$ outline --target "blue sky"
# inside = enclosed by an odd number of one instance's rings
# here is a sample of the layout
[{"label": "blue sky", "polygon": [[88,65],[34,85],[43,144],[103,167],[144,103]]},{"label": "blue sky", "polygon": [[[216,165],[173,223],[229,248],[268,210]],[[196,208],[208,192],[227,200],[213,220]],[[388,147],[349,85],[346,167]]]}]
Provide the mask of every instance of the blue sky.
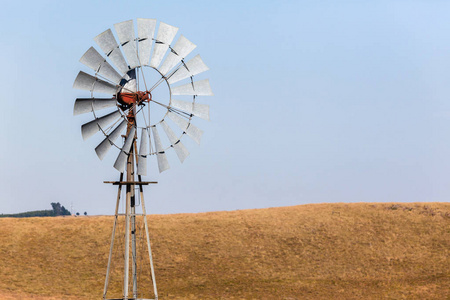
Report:
[{"label": "blue sky", "polygon": [[276,1],[71,1],[26,1],[4,3],[0,12],[2,105],[0,123],[0,185],[1,191],[0,214],[50,208],[50,202],[59,202],[78,211],[93,214],[109,214],[113,213],[116,189],[101,182],[119,179],[113,166],[115,154],[100,162],[95,153],[95,141],[82,141],[80,127],[89,117],[73,117],[72,111],[75,98],[87,96],[85,92],[71,89],[78,70],[85,70],[79,59],[89,47],[96,45],[92,38],[118,22],[139,18],[154,18],[180,28],[180,32],[197,45],[194,55],[199,53],[211,70],[206,73],[215,95],[201,100],[211,106],[211,122],[200,120],[196,125],[205,131],[201,146],[186,142],[191,154],[182,165],[170,155],[171,169],[161,174],[156,173],[156,161],[151,161],[152,172],[145,179],[159,181],[158,185],[146,189],[146,201],[151,213],[175,213],[271,207],[328,202],[395,202],[448,201],[450,170],[450,22],[448,18],[450,3],[442,1]]}]

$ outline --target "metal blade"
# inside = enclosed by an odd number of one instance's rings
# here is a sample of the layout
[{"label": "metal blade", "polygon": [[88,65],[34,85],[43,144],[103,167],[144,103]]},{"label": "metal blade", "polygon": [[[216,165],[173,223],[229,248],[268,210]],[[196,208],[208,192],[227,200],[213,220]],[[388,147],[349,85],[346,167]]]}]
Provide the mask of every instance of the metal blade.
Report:
[{"label": "metal blade", "polygon": [[147,174],[147,156],[139,156],[139,159],[137,169],[137,174],[139,175],[146,176]]},{"label": "metal blade", "polygon": [[139,151],[139,155],[141,156],[145,156],[149,154],[148,151],[148,129],[142,129],[141,135],[141,139]]},{"label": "metal blade", "polygon": [[130,130],[121,151],[118,156],[115,162],[114,166],[119,172],[123,173],[126,165],[128,156],[135,136],[135,128],[133,125]]},{"label": "metal blade", "polygon": [[209,79],[204,79],[206,80],[202,80],[194,82],[193,85],[190,83],[180,86],[171,88],[172,95],[186,95],[207,96],[211,96],[215,95],[213,94],[209,83]]},{"label": "metal blade", "polygon": [[186,63],[186,67],[183,66],[178,69],[169,79],[168,77],[168,83],[171,84],[201,73],[205,71],[210,70],[202,60],[199,54],[194,57]]},{"label": "metal blade", "polygon": [[140,66],[137,54],[134,29],[133,20],[129,20],[120,23],[114,24],[115,29],[119,39],[121,45],[129,65],[130,69]]},{"label": "metal blade", "polygon": [[118,110],[99,118],[98,118],[85,124],[81,126],[82,136],[84,140],[85,140],[92,136],[100,130],[100,128],[105,129],[107,125],[108,125],[120,118],[121,116],[120,112]]},{"label": "metal blade", "polygon": [[209,115],[209,106],[205,104],[194,103],[185,101],[183,101],[172,99],[170,103],[170,106],[178,109],[198,117],[209,121],[210,120]]},{"label": "metal blade", "polygon": [[175,45],[172,49],[173,51],[169,53],[167,57],[159,69],[160,73],[164,75],[179,63],[183,59],[196,48],[196,45],[191,42],[186,38],[182,35],[181,35]]},{"label": "metal blade", "polygon": [[78,115],[86,113],[103,109],[115,106],[117,102],[115,98],[77,98],[74,105],[74,110],[73,114]]},{"label": "metal blade", "polygon": [[117,84],[119,84],[122,78],[118,72],[99,54],[95,48],[91,47],[85,53],[81,58],[80,62],[92,69],[97,73]]},{"label": "metal blade", "polygon": [[138,18],[137,20],[138,34],[138,38],[139,58],[141,65],[148,65],[149,63],[152,44],[152,38],[153,40],[156,24],[156,19],[148,19]]},{"label": "metal blade", "polygon": [[129,81],[123,86],[123,87],[121,91],[127,93],[132,93],[137,91],[136,81],[137,80],[133,79]]},{"label": "metal blade", "polygon": [[163,22],[160,22],[153,53],[152,54],[150,65],[151,67],[158,68],[169,46],[176,34],[178,30],[178,28],[167,24]]},{"label": "metal blade", "polygon": [[112,31],[108,29],[94,38],[95,41],[100,47],[105,54],[105,55],[109,57],[113,63],[122,74],[125,74],[128,70],[128,66],[114,37]]},{"label": "metal blade", "polygon": [[123,148],[122,146],[122,151],[126,152],[128,154],[130,151],[133,141],[135,134],[136,129],[133,125],[133,127],[131,127],[130,131],[126,139]]},{"label": "metal blade", "polygon": [[201,137],[203,133],[203,131],[198,128],[191,123],[186,120],[175,113],[169,111],[168,116],[183,132],[184,132],[198,144],[200,144]]},{"label": "metal blade", "polygon": [[112,146],[112,145],[115,141],[121,134],[126,127],[127,123],[124,119],[103,141],[95,148],[96,153],[100,159],[100,160],[104,160],[103,159],[109,150]]},{"label": "metal blade", "polygon": [[189,152],[186,148],[177,137],[173,131],[167,124],[165,121],[163,121],[160,123],[177,155],[181,163],[183,163],[185,159],[189,154]]},{"label": "metal blade", "polygon": [[111,94],[115,94],[117,90],[117,87],[107,82],[101,80],[84,72],[80,71],[74,82],[73,87],[73,88],[82,90],[86,90],[100,93]]},{"label": "metal blade", "polygon": [[167,158],[163,150],[163,147],[157,130],[156,126],[152,126],[152,131],[155,143],[157,161],[158,163],[159,172],[161,173],[166,170],[170,168]]},{"label": "metal blade", "polygon": [[149,133],[147,128],[141,130],[141,138],[139,152],[138,161],[137,174],[146,176],[147,174],[147,165],[148,145],[148,133]]}]

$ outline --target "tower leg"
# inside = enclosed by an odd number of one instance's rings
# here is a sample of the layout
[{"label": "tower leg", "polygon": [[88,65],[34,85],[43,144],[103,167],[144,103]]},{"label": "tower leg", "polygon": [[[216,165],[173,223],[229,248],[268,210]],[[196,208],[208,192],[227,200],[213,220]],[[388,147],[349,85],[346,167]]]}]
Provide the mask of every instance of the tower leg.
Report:
[{"label": "tower leg", "polygon": [[[132,188],[135,189],[130,185],[126,185],[126,206],[125,217],[126,221],[125,228],[125,246],[124,269],[124,278],[123,287],[124,294],[123,296],[124,300],[128,300],[129,273],[129,265],[130,231],[130,216],[131,200],[132,196],[131,192]],[[133,167],[134,163],[133,155],[128,155],[127,170],[127,181],[134,181]]]},{"label": "tower leg", "polygon": [[[122,187],[122,185],[119,185],[118,187],[117,202],[116,200],[115,216],[112,234],[111,241],[110,249],[109,253],[107,269],[104,287],[103,298],[104,299],[106,299],[106,295],[108,287],[109,281],[109,276],[112,257],[113,248],[114,244],[115,233],[118,220],[118,212],[119,208],[120,198]],[[123,179],[123,173],[121,173],[120,176],[120,181],[124,180]]]},{"label": "tower leg", "polygon": [[[131,185],[131,201],[130,205],[131,211],[131,234],[132,242],[131,240],[132,246],[132,280],[133,292],[133,296],[136,300],[137,296],[137,264],[136,241],[136,221],[135,198],[135,185]],[[134,168],[132,170],[132,178],[134,182]],[[134,167],[134,162],[133,161],[133,165]],[[131,157],[132,153],[130,153]]]},{"label": "tower leg", "polygon": [[[142,185],[139,185],[140,193],[140,197],[142,206],[142,210],[144,222],[146,237],[149,256],[150,265],[151,269],[151,273],[153,285],[154,290],[155,300],[158,300],[158,295],[156,281],[153,262],[151,249],[151,245],[149,236],[149,232],[148,228],[146,211]],[[139,182],[142,182],[141,177],[142,176],[138,175]]]}]

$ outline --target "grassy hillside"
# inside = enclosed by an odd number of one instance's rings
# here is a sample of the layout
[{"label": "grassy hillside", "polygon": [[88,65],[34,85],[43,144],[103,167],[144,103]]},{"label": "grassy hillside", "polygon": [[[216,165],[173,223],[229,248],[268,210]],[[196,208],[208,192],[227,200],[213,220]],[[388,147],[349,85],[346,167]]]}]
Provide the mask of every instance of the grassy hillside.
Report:
[{"label": "grassy hillside", "polygon": [[[324,204],[252,210],[195,214],[153,215],[149,217],[160,299],[412,299],[450,299],[450,203],[445,203],[361,204]],[[0,299],[101,299],[113,217],[72,217],[9,219],[0,219]]]}]

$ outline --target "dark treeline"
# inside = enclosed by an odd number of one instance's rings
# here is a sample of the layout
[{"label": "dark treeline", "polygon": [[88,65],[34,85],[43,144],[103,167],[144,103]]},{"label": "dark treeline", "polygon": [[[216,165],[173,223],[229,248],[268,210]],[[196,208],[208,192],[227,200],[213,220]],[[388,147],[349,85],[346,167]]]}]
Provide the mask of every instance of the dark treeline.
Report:
[{"label": "dark treeline", "polygon": [[14,214],[0,214],[0,218],[3,217],[25,218],[28,217],[49,217],[56,216],[71,215],[71,213],[63,206],[58,202],[59,203],[51,203],[52,209],[53,210],[43,210],[26,212]]}]

